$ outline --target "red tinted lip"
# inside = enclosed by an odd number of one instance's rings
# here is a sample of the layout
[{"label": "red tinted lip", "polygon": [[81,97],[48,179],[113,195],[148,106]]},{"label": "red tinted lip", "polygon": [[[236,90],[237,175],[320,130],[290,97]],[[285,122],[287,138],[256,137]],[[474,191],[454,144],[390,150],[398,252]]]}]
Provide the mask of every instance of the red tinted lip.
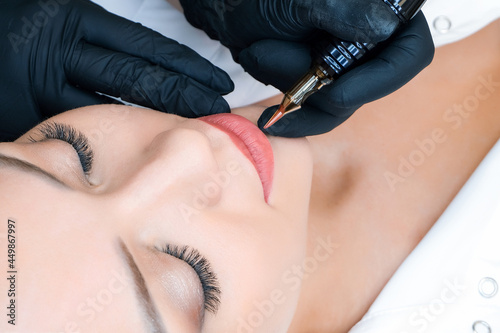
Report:
[{"label": "red tinted lip", "polygon": [[274,171],[274,160],[272,148],[270,143],[264,134],[260,130],[260,129],[244,117],[233,114],[217,114],[199,118],[199,119],[213,126],[229,135],[232,141],[237,147],[253,164],[259,176],[263,187],[264,197],[267,203],[271,189]]}]

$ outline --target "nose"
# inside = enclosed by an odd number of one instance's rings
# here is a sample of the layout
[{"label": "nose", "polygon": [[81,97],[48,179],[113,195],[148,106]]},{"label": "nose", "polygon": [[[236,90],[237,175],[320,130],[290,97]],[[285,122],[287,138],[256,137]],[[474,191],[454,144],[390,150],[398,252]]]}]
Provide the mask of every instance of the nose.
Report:
[{"label": "nose", "polygon": [[126,182],[121,192],[122,206],[126,209],[132,209],[136,207],[144,208],[159,201],[172,200],[177,200],[187,196],[192,196],[196,186],[208,178],[208,175],[219,169],[209,138],[201,132],[191,129],[176,128],[159,134],[147,145],[142,153],[138,154],[138,160],[132,162],[137,165],[134,171]]}]

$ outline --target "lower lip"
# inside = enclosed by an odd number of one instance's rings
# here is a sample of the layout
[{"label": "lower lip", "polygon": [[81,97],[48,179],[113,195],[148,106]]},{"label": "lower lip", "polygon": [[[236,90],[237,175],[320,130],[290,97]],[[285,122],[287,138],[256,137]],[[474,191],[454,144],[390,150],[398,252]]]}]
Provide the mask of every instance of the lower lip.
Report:
[{"label": "lower lip", "polygon": [[272,185],[274,169],[274,160],[272,148],[266,136],[255,125],[245,118],[241,116],[233,114],[217,114],[199,118],[199,119],[226,133],[237,147],[252,163],[257,171],[263,187],[264,197],[267,203],[269,197]]}]

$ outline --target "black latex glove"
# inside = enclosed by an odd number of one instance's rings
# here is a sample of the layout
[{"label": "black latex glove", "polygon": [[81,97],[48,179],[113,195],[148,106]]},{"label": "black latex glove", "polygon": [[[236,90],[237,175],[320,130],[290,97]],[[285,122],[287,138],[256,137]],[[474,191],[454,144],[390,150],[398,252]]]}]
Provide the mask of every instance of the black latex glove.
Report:
[{"label": "black latex glove", "polygon": [[81,106],[108,103],[113,100],[95,93],[99,92],[121,98],[126,101],[188,117],[195,117],[215,113],[229,112],[229,106],[221,96],[233,90],[233,84],[227,74],[204,59],[192,50],[143,26],[112,14],[90,1],[80,0],[0,0],[0,111],[0,135],[5,139],[14,139],[46,117]]},{"label": "black latex glove", "polygon": [[[311,45],[307,43],[321,29],[339,38],[349,41],[366,41],[379,42],[387,39],[399,22],[397,17],[382,0],[249,0],[224,1],[202,0],[180,0],[187,18],[193,25],[206,31],[210,37],[219,40],[231,50],[233,56],[250,74],[263,83],[272,85],[284,92],[306,73],[311,64]],[[434,47],[427,23],[421,12],[386,45],[384,49],[371,60],[352,70],[308,99],[300,110],[288,115],[264,132],[278,136],[293,137],[320,134],[330,131],[351,116],[362,105],[380,98],[400,88],[430,63],[434,53]],[[266,110],[258,121],[261,129],[277,108],[273,107]]]}]

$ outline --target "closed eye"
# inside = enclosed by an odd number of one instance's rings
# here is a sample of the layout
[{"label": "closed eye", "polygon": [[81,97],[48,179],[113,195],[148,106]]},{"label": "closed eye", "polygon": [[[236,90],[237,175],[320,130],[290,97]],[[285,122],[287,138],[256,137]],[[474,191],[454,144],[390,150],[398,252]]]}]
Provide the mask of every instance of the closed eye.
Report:
[{"label": "closed eye", "polygon": [[29,139],[32,142],[41,142],[52,139],[59,140],[66,142],[72,146],[76,152],[85,175],[89,176],[92,170],[94,153],[89,144],[89,141],[85,135],[71,126],[64,124],[53,122],[47,122],[40,125],[38,129],[41,139],[35,139],[30,134]]},{"label": "closed eye", "polygon": [[166,244],[164,247],[156,249],[174,257],[184,261],[191,266],[198,276],[201,283],[204,295],[204,306],[205,310],[214,314],[216,313],[219,307],[221,291],[219,285],[217,277],[211,268],[210,264],[207,259],[196,250],[186,246],[181,247],[169,244]]}]

